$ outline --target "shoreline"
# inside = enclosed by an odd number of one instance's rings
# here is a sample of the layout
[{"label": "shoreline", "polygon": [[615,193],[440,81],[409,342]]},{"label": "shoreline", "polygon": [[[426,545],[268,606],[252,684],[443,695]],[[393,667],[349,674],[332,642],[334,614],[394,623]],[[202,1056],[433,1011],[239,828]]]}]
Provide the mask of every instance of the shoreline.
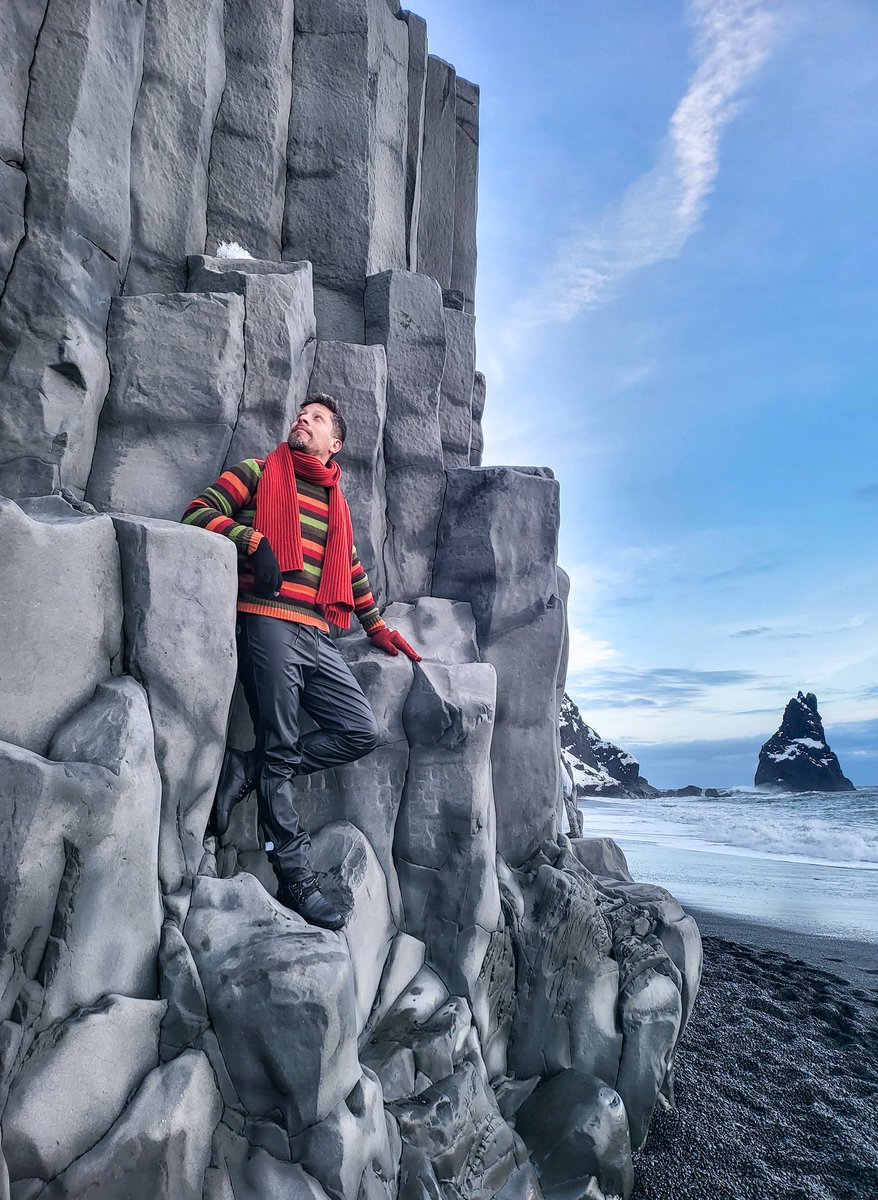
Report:
[{"label": "shoreline", "polygon": [[874,1115],[878,1108],[878,945],[796,932],[682,905],[700,926],[704,945],[704,974],[694,1010],[679,1045],[675,1067],[676,1108],[656,1111],[645,1149],[635,1157],[635,1200],[878,1200],[878,1146]]}]

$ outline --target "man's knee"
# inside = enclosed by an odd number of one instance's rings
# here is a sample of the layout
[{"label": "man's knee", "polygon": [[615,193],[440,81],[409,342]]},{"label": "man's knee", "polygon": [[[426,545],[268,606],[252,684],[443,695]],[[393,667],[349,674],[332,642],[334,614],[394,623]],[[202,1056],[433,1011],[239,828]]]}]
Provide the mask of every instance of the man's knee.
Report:
[{"label": "man's knee", "polygon": [[365,719],[355,727],[347,731],[346,737],[351,753],[351,761],[371,753],[377,746],[379,741],[379,731],[374,716],[370,715],[369,719]]}]

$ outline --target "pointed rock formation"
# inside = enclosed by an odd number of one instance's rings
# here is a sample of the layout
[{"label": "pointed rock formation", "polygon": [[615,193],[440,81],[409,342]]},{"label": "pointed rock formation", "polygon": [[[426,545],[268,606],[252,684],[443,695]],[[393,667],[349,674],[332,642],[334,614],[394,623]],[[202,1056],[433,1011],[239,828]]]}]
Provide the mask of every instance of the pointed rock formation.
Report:
[{"label": "pointed rock formation", "polygon": [[854,785],[843,773],[837,757],[828,745],[814,693],[799,693],[787,703],[779,729],[761,748],[754,786],[776,788],[791,792],[816,791],[842,791],[855,790]]}]

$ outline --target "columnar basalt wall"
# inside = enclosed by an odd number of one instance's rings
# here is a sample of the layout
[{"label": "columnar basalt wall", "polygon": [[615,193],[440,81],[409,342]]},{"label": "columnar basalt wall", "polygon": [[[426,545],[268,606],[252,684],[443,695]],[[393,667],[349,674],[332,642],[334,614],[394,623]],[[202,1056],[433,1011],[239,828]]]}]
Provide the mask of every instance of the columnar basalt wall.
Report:
[{"label": "columnar basalt wall", "polygon": [[[557,714],[566,666],[566,578],[556,565],[559,486],[547,468],[482,466],[485,379],[476,369],[475,286],[479,91],[430,51],[424,20],[386,0],[25,0],[0,12],[0,502],[7,552],[0,588],[7,635],[0,649],[0,806],[7,835],[0,853],[0,1197],[55,1200],[257,1200],[294,1193],[319,1200],[627,1194],[656,1102],[673,1096],[673,1054],[698,990],[699,931],[667,892],[632,881],[617,846],[562,836]],[[317,930],[280,905],[252,795],[217,840],[208,823],[225,745],[250,748],[254,732],[235,692],[236,551],[228,539],[178,523],[184,505],[230,463],[271,451],[304,398],[316,390],[338,396],[350,427],[341,461],[360,554],[386,616],[424,657],[386,656],[355,628],[337,643],[377,716],[379,747],[360,761],[299,780],[299,806],[325,890],[348,914],[342,932]]]}]

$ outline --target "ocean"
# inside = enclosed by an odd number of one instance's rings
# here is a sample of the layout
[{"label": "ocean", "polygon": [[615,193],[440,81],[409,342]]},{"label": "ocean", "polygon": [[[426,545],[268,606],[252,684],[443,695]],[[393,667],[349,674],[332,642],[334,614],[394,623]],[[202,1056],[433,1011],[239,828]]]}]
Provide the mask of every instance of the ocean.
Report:
[{"label": "ocean", "polygon": [[612,836],[624,850],[633,878],[665,886],[683,905],[809,934],[841,937],[878,944],[878,786],[847,793],[774,794],[739,788],[719,798],[587,799],[580,802],[585,836]]}]

